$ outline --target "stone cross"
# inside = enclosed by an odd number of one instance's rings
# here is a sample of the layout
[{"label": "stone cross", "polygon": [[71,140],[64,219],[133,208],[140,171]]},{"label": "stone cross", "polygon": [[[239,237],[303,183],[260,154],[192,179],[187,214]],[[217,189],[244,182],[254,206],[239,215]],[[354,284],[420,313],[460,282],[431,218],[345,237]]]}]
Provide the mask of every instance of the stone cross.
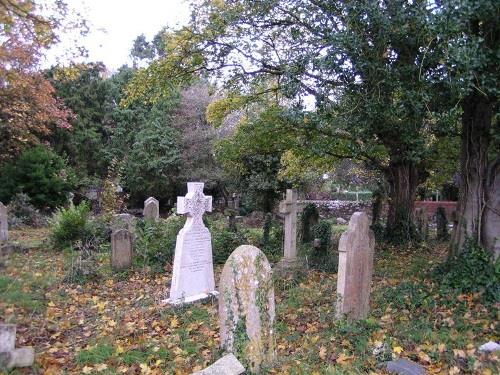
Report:
[{"label": "stone cross", "polygon": [[258,373],[262,365],[271,363],[275,357],[274,342],[275,299],[271,267],[264,253],[254,246],[248,245],[241,245],[228,257],[221,274],[219,286],[220,290],[219,306],[220,341],[222,349],[230,353],[242,353],[249,364],[251,373]]},{"label": "stone cross", "polygon": [[6,242],[8,239],[8,223],[7,208],[1,201],[0,203],[0,243],[2,242]]},{"label": "stone cross", "polygon": [[211,236],[209,231],[203,223],[203,213],[212,211],[212,197],[203,195],[204,183],[194,182],[188,182],[188,192],[185,197],[177,197],[177,214],[187,214],[186,223],[177,236],[170,296],[165,302],[171,304],[177,304],[188,303],[207,298],[210,295],[217,295],[215,288],[212,254]]},{"label": "stone cross", "polygon": [[129,230],[123,229],[119,229],[121,230],[114,231],[111,236],[112,243],[111,260],[111,265],[113,269],[118,270],[122,270],[127,268],[131,266],[132,262],[132,235]]},{"label": "stone cross", "polygon": [[145,220],[151,220],[158,221],[159,217],[159,201],[153,197],[148,197],[150,198],[146,199],[144,203],[143,216]]},{"label": "stone cross", "polygon": [[280,203],[279,208],[280,213],[285,214],[284,247],[284,255],[285,261],[295,261],[297,257],[296,239],[297,235],[297,214],[298,210],[297,201],[297,192],[292,189],[287,189],[286,194],[286,199]]},{"label": "stone cross", "polygon": [[355,320],[366,318],[369,312],[369,301],[373,268],[374,246],[375,244],[374,235],[370,227],[370,221],[366,213],[362,212],[355,212],[351,217],[347,231],[342,234],[339,244],[339,255],[337,289],[337,302],[336,315],[339,319],[346,315],[348,319]]}]

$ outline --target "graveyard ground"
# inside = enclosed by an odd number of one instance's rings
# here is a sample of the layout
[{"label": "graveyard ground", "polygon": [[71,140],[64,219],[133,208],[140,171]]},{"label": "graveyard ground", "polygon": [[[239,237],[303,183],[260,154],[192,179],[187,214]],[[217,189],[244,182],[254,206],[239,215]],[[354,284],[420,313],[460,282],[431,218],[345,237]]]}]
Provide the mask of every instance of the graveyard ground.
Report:
[{"label": "graveyard ground", "polygon": [[[112,275],[107,254],[102,254],[99,260],[105,276],[98,282],[79,285],[61,283],[65,267],[65,254],[47,249],[43,241],[47,234],[46,229],[11,231],[12,238],[30,247],[27,253],[12,253],[0,267],[0,314],[6,321],[18,323],[17,346],[32,345],[36,348],[37,357],[34,369],[14,370],[12,374],[122,374],[189,374],[204,367],[219,358],[216,302],[176,309],[160,308],[157,302],[165,293],[169,284],[169,270],[162,274],[147,274],[139,270]],[[344,321],[334,322],[334,306],[337,275],[310,269],[300,280],[280,280],[275,283],[277,312],[276,331],[277,362],[266,374],[383,374],[379,364],[391,358],[407,358],[423,365],[430,374],[457,374],[461,373],[498,374],[498,355],[480,353],[477,348],[489,340],[498,340],[498,306],[486,306],[480,302],[478,294],[454,295],[441,291],[429,273],[446,254],[446,246],[433,245],[416,249],[377,248],[370,318],[352,325]],[[222,269],[217,266],[216,279]]]}]

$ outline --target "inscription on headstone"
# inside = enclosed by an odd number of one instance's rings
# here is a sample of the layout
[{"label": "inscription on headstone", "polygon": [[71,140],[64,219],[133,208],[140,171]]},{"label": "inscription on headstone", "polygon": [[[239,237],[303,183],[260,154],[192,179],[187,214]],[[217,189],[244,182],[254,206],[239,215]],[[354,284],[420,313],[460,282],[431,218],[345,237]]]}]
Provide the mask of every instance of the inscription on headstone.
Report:
[{"label": "inscription on headstone", "polygon": [[339,256],[337,290],[337,319],[345,315],[350,319],[356,320],[366,318],[369,312],[369,303],[373,265],[373,261],[375,241],[373,232],[370,228],[370,221],[366,213],[362,212],[356,212],[351,217],[347,231],[342,234],[339,244]]},{"label": "inscription on headstone", "polygon": [[173,273],[170,291],[170,297],[164,302],[172,304],[189,303],[216,294],[213,268],[211,236],[202,219],[205,212],[212,212],[212,197],[203,195],[204,183],[194,182],[188,182],[188,192],[185,197],[178,197],[177,204],[177,213],[187,215],[186,223],[177,236],[174,260]]}]

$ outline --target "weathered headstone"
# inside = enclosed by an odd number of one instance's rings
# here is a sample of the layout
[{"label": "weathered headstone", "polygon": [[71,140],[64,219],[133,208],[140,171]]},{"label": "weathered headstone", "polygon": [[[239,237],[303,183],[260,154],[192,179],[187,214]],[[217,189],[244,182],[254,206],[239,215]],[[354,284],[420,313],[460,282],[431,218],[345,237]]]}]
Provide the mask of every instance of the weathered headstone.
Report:
[{"label": "weathered headstone", "polygon": [[28,367],[33,365],[34,359],[34,349],[31,347],[27,347],[15,348],[16,330],[16,326],[13,324],[0,324],[0,369],[5,368],[10,369],[16,367]]},{"label": "weathered headstone", "polygon": [[132,234],[128,230],[124,229],[119,229],[121,230],[114,231],[111,236],[112,242],[111,258],[111,262],[112,268],[116,270],[120,270],[125,269],[131,266],[132,262]]},{"label": "weathered headstone", "polygon": [[0,203],[0,243],[2,242],[6,242],[8,239],[8,221],[7,208],[1,201]]},{"label": "weathered headstone", "polygon": [[234,355],[230,353],[218,360],[208,367],[201,371],[196,372],[191,375],[237,375],[241,374],[245,372],[245,368],[243,366]]},{"label": "weathered headstone", "polygon": [[203,195],[204,183],[194,182],[188,182],[188,192],[185,197],[178,197],[177,204],[177,214],[187,214],[187,219],[185,225],[179,232],[177,236],[174,260],[173,273],[170,291],[170,297],[163,302],[171,304],[189,303],[206,298],[210,295],[217,295],[215,288],[212,254],[211,236],[202,219],[205,212],[212,212],[212,197]]},{"label": "weathered headstone", "polygon": [[297,203],[297,192],[292,189],[287,189],[286,193],[286,197],[284,201],[280,202],[279,210],[285,217],[284,244],[284,260],[287,261],[292,262],[296,261],[297,255],[296,239],[297,235],[297,210],[298,212]]},{"label": "weathered headstone", "polygon": [[258,372],[261,365],[272,362],[275,356],[274,345],[274,328],[275,310],[274,289],[272,279],[272,271],[265,255],[256,247],[249,245],[241,245],[229,257],[224,266],[220,280],[219,315],[221,347],[229,353],[244,353],[250,371]]},{"label": "weathered headstone", "polygon": [[374,248],[375,242],[374,235],[370,227],[370,221],[366,213],[362,212],[356,212],[351,217],[347,231],[342,234],[339,244],[339,256],[337,290],[337,308],[336,310],[337,318],[341,318],[345,315],[352,320],[365,319],[369,312],[369,303],[373,265]]},{"label": "weathered headstone", "polygon": [[428,216],[427,211],[425,207],[420,207],[415,209],[415,218],[417,230],[422,240],[427,240],[428,238]]},{"label": "weathered headstone", "polygon": [[439,206],[436,211],[437,236],[438,241],[439,240],[446,240],[449,238],[448,227],[448,220],[447,220],[445,208],[441,206]]},{"label": "weathered headstone", "polygon": [[143,216],[145,220],[152,220],[157,221],[159,218],[159,201],[153,197],[148,197],[150,198],[146,199],[144,203]]}]

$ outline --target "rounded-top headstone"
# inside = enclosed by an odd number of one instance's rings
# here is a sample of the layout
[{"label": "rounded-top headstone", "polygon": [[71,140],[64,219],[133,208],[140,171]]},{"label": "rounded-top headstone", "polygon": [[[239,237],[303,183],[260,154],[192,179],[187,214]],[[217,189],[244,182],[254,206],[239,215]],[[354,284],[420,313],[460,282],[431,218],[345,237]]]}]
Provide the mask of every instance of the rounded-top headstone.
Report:
[{"label": "rounded-top headstone", "polygon": [[220,294],[219,301],[219,314],[221,347],[228,352],[237,353],[244,353],[249,369],[253,372],[258,372],[262,364],[271,362],[274,358],[274,334],[275,306],[271,267],[264,253],[254,246],[248,245],[241,245],[229,257],[225,264],[221,275],[219,289]]},{"label": "rounded-top headstone", "polygon": [[149,220],[155,220],[155,221],[159,219],[159,202],[156,198],[152,197],[147,198],[144,203],[143,215],[144,219]]}]

